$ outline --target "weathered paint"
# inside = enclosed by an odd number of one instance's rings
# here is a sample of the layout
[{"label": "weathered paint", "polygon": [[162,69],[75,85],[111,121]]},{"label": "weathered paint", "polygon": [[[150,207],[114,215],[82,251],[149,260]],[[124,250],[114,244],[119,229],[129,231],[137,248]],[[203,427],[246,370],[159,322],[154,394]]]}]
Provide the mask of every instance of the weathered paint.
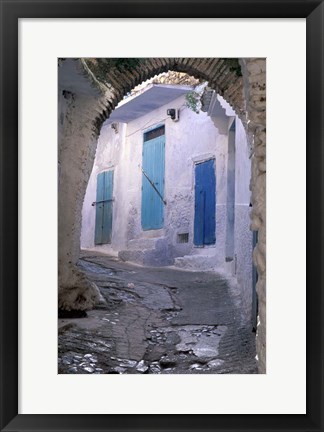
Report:
[{"label": "weathered paint", "polygon": [[214,244],[216,240],[215,235],[215,208],[216,210],[215,201],[215,160],[213,159],[195,165],[195,204],[194,227],[194,244],[197,246],[210,245]]},{"label": "weathered paint", "polygon": [[113,170],[110,171],[106,171],[98,174],[97,179],[97,186],[96,201],[94,205],[96,206],[95,240],[95,245],[111,243],[112,227],[113,185]]},{"label": "weathered paint", "polygon": [[[143,142],[143,158],[142,167],[145,173],[142,174],[142,193],[141,216],[141,223],[143,230],[155,230],[163,227],[164,215],[164,204],[161,198],[164,196],[164,181],[165,159],[165,136],[163,135],[150,140]],[[151,182],[155,185],[156,191],[152,186]]]},{"label": "weathered paint", "polygon": [[227,212],[226,235],[226,261],[230,262],[234,260],[235,244],[234,234],[235,222],[235,122],[235,118],[232,124],[228,133],[228,146],[227,169]]},{"label": "weathered paint", "polygon": [[[168,265],[173,263],[177,266],[194,270],[217,270],[237,279],[238,284],[237,288],[242,294],[242,311],[251,316],[252,261],[252,234],[249,228],[249,213],[250,193],[249,188],[250,168],[249,149],[242,124],[228,104],[220,97],[222,108],[216,122],[204,112],[197,114],[185,107],[185,97],[180,97],[173,102],[127,124],[118,124],[118,134],[107,122],[101,129],[93,172],[90,179],[83,207],[82,247],[117,255],[121,251],[127,251],[123,258],[152,265]],[[153,230],[143,230],[141,221],[142,191],[142,164],[143,134],[158,127],[165,124],[165,174],[164,197],[168,205],[164,206],[164,222],[162,228]],[[215,189],[216,243],[197,248],[194,243],[195,181],[195,165],[211,159],[215,159],[216,184]],[[116,199],[113,208],[113,227],[111,244],[94,246],[95,212],[91,204],[95,199],[97,174],[114,168],[114,195]],[[234,234],[235,243],[232,262],[226,262],[226,250],[229,203],[228,190],[228,177],[231,170],[231,163],[228,158],[230,136],[236,147],[235,153]],[[228,119],[228,129],[236,117],[235,132],[220,133],[217,127],[221,115]],[[180,121],[174,122],[165,116],[168,108],[180,108]],[[188,243],[179,243],[179,235],[188,233]],[[233,191],[234,178],[230,183]]]},{"label": "weathered paint", "polygon": [[[114,222],[111,245],[96,246],[97,250],[113,254],[117,253],[121,250],[155,248],[153,243],[164,237],[165,253],[170,257],[165,261],[161,254],[161,262],[170,262],[169,258],[173,259],[191,254],[201,254],[203,250],[194,246],[194,188],[195,164],[214,157],[217,175],[216,182],[217,199],[216,208],[216,232],[217,244],[205,246],[206,253],[213,257],[215,268],[222,268],[224,260],[225,248],[226,219],[224,215],[226,211],[226,194],[227,136],[220,133],[206,113],[197,114],[185,107],[185,98],[181,97],[166,105],[127,124],[119,124],[119,130],[117,134],[107,122],[101,129],[93,172],[90,179],[83,206],[83,222],[81,244],[83,248],[94,249],[94,208],[90,205],[95,199],[96,174],[113,167],[115,171],[114,192],[116,199],[113,211]],[[142,173],[140,168],[142,164],[143,133],[158,127],[163,123],[165,124],[165,176],[164,197],[167,203],[164,207],[164,223],[161,229],[144,231],[141,226],[142,184]],[[180,120],[175,122],[165,116],[168,108],[180,109]],[[178,243],[178,235],[188,233],[188,243]],[[144,247],[140,242],[146,238],[151,245]]]}]

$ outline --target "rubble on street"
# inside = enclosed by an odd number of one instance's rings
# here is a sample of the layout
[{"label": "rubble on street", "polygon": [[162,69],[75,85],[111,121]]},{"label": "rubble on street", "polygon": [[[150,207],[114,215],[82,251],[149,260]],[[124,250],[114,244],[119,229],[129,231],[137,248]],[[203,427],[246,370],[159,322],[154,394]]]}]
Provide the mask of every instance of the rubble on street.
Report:
[{"label": "rubble on street", "polygon": [[250,324],[243,321],[240,312],[239,307],[231,296],[228,280],[213,272],[195,272],[179,270],[169,267],[142,267],[119,261],[115,258],[96,254],[86,254],[80,260],[79,265],[90,280],[98,286],[102,295],[102,301],[94,310],[88,311],[86,318],[59,318],[58,354],[58,373],[63,374],[257,374],[257,367],[255,357],[255,337]]}]

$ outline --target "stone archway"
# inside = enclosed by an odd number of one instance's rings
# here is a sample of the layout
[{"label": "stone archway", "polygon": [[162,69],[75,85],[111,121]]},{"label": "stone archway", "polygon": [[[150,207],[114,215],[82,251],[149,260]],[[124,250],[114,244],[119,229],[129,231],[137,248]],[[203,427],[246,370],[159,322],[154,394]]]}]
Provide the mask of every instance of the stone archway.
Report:
[{"label": "stone archway", "polygon": [[95,156],[96,144],[101,125],[126,93],[140,83],[161,73],[170,70],[180,71],[209,82],[209,86],[226,99],[236,112],[244,124],[251,147],[252,157],[252,172],[250,186],[252,193],[251,229],[258,231],[258,243],[254,251],[254,260],[258,273],[257,291],[259,302],[259,323],[257,331],[257,349],[260,373],[265,373],[265,354],[266,293],[265,287],[266,265],[265,255],[266,233],[266,213],[265,209],[266,167],[266,92],[265,59],[249,58],[245,59],[193,58],[151,58],[133,62],[131,67],[123,62],[119,65],[109,59],[60,59],[59,64],[59,208],[58,218],[59,238],[59,307],[63,309],[74,309],[85,310],[93,307],[99,298],[99,292],[84,276],[76,265],[79,257],[82,203]]}]

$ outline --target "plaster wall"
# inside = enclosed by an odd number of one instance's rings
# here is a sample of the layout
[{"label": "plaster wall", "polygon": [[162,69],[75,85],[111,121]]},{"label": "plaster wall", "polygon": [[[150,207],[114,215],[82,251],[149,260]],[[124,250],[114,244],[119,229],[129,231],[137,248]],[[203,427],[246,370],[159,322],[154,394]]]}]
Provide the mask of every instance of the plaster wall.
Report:
[{"label": "plaster wall", "polygon": [[76,265],[79,258],[79,245],[81,230],[81,215],[83,196],[91,170],[96,146],[96,138],[91,127],[93,111],[98,110],[98,93],[94,92],[87,95],[83,94],[76,95],[73,93],[59,88],[58,101],[58,137],[59,141],[58,150],[58,226],[58,305],[60,309],[69,310],[73,309],[84,310],[91,308],[99,301],[100,297],[98,288],[88,280],[81,270]]},{"label": "plaster wall", "polygon": [[[250,228],[251,221],[250,216],[250,212],[251,192],[250,188],[251,176],[251,148],[243,124],[234,111],[222,97],[218,95],[214,95],[220,103],[229,118],[229,129],[234,126],[234,139],[235,179],[234,208],[234,241],[233,260],[224,263],[225,273],[233,276],[235,282],[233,286],[233,292],[240,301],[240,309],[244,320],[251,320],[252,292],[252,266],[253,244],[253,234]],[[227,257],[230,249],[227,243],[226,252]],[[230,150],[230,130],[229,135],[228,149]],[[227,234],[226,242],[230,241]],[[228,201],[228,206],[232,205]],[[229,220],[227,216],[227,224]],[[228,182],[228,188],[230,187]]]},{"label": "plaster wall", "polygon": [[[81,248],[88,249],[94,249],[114,255],[116,255],[119,249],[126,246],[126,233],[125,220],[126,216],[124,207],[127,194],[125,193],[126,185],[126,180],[128,182],[127,171],[123,173],[128,157],[126,153],[125,136],[127,128],[126,124],[118,123],[118,134],[107,122],[102,126],[98,140],[96,154],[93,168],[86,191],[83,204],[82,213]],[[99,245],[95,245],[94,241],[95,233],[95,222],[96,206],[91,204],[96,201],[97,177],[99,173],[109,170],[114,170],[114,179],[113,196],[114,200],[113,207],[113,223],[112,240],[111,244]]]},{"label": "plaster wall", "polygon": [[[226,192],[227,136],[219,134],[210,118],[204,113],[196,114],[185,106],[185,97],[180,97],[171,103],[130,122],[126,125],[119,125],[119,131],[116,135],[110,124],[104,124],[100,134],[94,166],[87,189],[83,206],[81,244],[82,248],[94,248],[95,208],[90,205],[95,199],[97,174],[107,169],[114,168],[114,185],[113,226],[112,241],[110,245],[95,246],[97,250],[115,253],[126,248],[146,248],[145,243],[135,242],[143,239],[162,238],[166,240],[165,244],[168,250],[160,251],[162,255],[167,253],[167,259],[161,259],[161,263],[172,264],[174,257],[194,253],[203,253],[202,249],[195,247],[193,243],[194,217],[194,185],[195,163],[212,158],[216,159],[216,245],[207,247],[209,255],[213,254],[219,263],[223,261],[225,242],[225,225],[224,214],[226,210]],[[165,197],[168,203],[164,208],[164,226],[162,230],[143,231],[141,227],[141,194],[142,174],[140,168],[142,162],[143,132],[155,127],[160,124],[165,124]],[[165,114],[168,108],[180,108],[180,122],[174,122]],[[177,236],[184,233],[189,233],[189,243],[178,243]]]},{"label": "plaster wall", "polygon": [[235,142],[235,180],[235,213],[234,236],[235,272],[237,282],[241,296],[241,309],[244,319],[251,319],[252,291],[252,265],[253,243],[253,235],[250,229],[250,205],[251,193],[249,187],[251,175],[251,166],[250,151],[245,132],[241,121],[236,119]]},{"label": "plaster wall", "polygon": [[[196,114],[185,106],[185,98],[181,97],[168,104],[126,124],[119,123],[117,134],[108,121],[102,126],[98,142],[94,165],[85,196],[82,213],[81,247],[85,249],[93,249],[115,255],[122,251],[132,250],[123,254],[126,259],[143,261],[143,250],[157,248],[156,253],[151,254],[146,263],[153,265],[166,265],[173,264],[176,257],[190,256],[191,264],[183,260],[183,267],[203,268],[208,269],[212,268],[222,271],[235,278],[237,295],[241,298],[241,309],[244,317],[250,317],[252,294],[252,233],[249,228],[250,221],[249,212],[250,197],[249,182],[251,174],[251,166],[249,148],[244,128],[241,122],[226,102],[222,100],[222,105],[227,114],[228,128],[235,122],[235,153],[234,242],[233,261],[226,262],[226,244],[228,237],[228,165],[229,134],[220,134],[213,120],[205,113]],[[142,174],[139,168],[142,164],[143,132],[151,129],[161,124],[165,124],[165,196],[167,204],[164,208],[164,228],[159,230],[143,231],[141,227],[141,194]],[[195,164],[214,157],[216,164],[216,244],[198,249],[193,243],[194,221],[194,192]],[[111,244],[94,245],[95,221],[96,207],[91,205],[96,199],[97,174],[110,169],[114,169],[113,208],[113,227]],[[180,122],[173,122],[166,113],[168,108],[180,108]],[[178,234],[189,233],[189,243],[178,243]],[[191,256],[198,256],[198,260],[192,260]]]}]

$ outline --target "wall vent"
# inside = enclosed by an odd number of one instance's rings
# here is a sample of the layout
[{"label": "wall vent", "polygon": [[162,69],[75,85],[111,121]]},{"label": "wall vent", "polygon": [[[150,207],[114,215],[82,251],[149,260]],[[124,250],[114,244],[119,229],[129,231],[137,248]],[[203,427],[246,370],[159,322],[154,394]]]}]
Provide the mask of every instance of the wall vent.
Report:
[{"label": "wall vent", "polygon": [[181,233],[183,234],[178,234],[177,237],[177,243],[188,243],[189,241],[189,233]]},{"label": "wall vent", "polygon": [[144,141],[148,141],[163,135],[165,134],[165,126],[163,125],[144,133]]}]

